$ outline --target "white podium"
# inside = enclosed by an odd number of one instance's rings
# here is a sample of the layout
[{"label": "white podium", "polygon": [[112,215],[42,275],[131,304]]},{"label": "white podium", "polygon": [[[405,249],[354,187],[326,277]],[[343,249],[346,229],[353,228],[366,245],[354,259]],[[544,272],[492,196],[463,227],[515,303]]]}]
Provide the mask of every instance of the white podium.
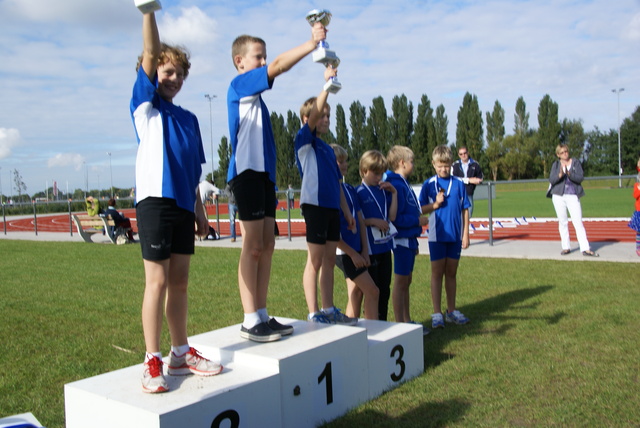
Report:
[{"label": "white podium", "polygon": [[124,427],[181,428],[185,426],[206,428],[264,426],[294,428],[316,426],[339,417],[349,410],[423,372],[423,343],[422,328],[418,325],[361,320],[356,327],[319,324],[277,317],[279,322],[294,325],[294,334],[272,343],[258,343],[239,338],[240,324],[190,337],[188,342],[206,357],[221,361],[225,368],[221,374],[211,377],[185,376],[165,376],[171,391],[160,394],[144,394],[141,389],[142,364],[71,383],[65,385],[66,427]]}]

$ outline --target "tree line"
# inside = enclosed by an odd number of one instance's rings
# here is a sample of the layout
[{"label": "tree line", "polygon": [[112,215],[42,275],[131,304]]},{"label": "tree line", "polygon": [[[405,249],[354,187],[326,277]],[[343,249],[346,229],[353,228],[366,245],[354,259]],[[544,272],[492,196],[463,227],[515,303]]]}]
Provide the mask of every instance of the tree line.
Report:
[{"label": "tree line", "polygon": [[[547,178],[552,164],[556,158],[555,149],[559,143],[568,144],[572,157],[580,159],[587,176],[618,175],[618,130],[604,132],[597,128],[586,132],[580,119],[559,119],[558,104],[547,94],[539,102],[537,116],[537,129],[530,126],[530,115],[523,97],[517,99],[514,112],[514,129],[508,135],[505,128],[505,110],[497,99],[491,111],[484,113],[480,110],[477,97],[467,92],[458,110],[455,140],[450,143],[448,133],[449,120],[442,103],[434,109],[427,95],[422,95],[416,110],[404,94],[393,98],[389,115],[383,97],[377,96],[368,108],[356,100],[349,106],[349,121],[342,105],[337,104],[332,115],[335,121],[335,134],[331,132],[323,138],[329,144],[336,143],[344,147],[349,155],[349,169],[345,181],[357,184],[360,180],[358,169],[359,159],[366,150],[374,149],[386,154],[393,145],[409,146],[415,152],[413,182],[421,182],[434,174],[431,165],[431,152],[436,146],[446,144],[454,150],[462,146],[467,147],[471,157],[481,164],[486,180],[505,180]],[[277,154],[277,186],[284,189],[290,184],[299,189],[300,181],[295,159],[294,139],[301,126],[300,118],[290,109],[285,116],[272,111],[271,119]],[[640,150],[640,105],[632,115],[621,123],[622,168],[625,174],[634,174]],[[213,179],[218,186],[225,184],[231,153],[228,137],[223,136],[218,149],[219,163]]]}]

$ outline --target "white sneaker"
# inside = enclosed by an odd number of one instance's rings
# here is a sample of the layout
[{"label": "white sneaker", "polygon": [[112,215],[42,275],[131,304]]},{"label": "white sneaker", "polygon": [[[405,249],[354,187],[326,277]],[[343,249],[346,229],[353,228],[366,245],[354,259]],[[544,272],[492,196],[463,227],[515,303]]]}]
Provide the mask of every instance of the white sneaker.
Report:
[{"label": "white sneaker", "polygon": [[158,357],[154,357],[144,363],[144,369],[142,381],[142,387],[144,392],[149,393],[160,393],[169,391],[169,388],[163,375],[163,361]]},{"label": "white sneaker", "polygon": [[214,362],[203,357],[201,355],[195,348],[191,347],[184,355],[178,356],[172,351],[170,355],[170,361],[168,367],[168,375],[178,376],[194,374],[201,376],[211,376],[219,374],[223,370],[223,366],[218,363]]}]

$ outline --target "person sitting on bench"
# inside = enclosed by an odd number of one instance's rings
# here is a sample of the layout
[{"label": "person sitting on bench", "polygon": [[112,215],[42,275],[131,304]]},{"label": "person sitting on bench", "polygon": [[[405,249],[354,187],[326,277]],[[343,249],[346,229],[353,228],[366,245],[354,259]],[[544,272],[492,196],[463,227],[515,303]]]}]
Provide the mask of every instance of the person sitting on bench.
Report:
[{"label": "person sitting on bench", "polygon": [[117,211],[116,206],[116,201],[114,198],[110,198],[108,202],[108,207],[105,214],[111,216],[115,224],[114,233],[116,229],[120,227],[126,230],[127,236],[130,241],[134,241],[131,223],[129,219]]}]

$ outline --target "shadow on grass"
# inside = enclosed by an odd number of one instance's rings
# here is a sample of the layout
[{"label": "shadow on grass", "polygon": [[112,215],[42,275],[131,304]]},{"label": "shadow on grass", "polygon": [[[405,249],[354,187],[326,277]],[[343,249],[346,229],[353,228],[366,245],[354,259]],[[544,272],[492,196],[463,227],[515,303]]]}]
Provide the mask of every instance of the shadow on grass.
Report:
[{"label": "shadow on grass", "polygon": [[[425,372],[435,369],[441,364],[454,358],[454,354],[441,352],[451,342],[472,335],[505,335],[518,321],[541,320],[551,325],[558,323],[566,314],[557,313],[551,316],[541,316],[513,315],[514,311],[531,311],[538,307],[537,303],[527,303],[528,300],[548,292],[555,287],[548,285],[535,287],[508,292],[459,308],[473,320],[466,326],[448,326],[442,331],[432,332],[424,338],[424,362]],[[455,399],[442,402],[437,400],[424,403],[418,407],[399,416],[395,417],[374,410],[370,410],[349,414],[327,425],[333,427],[373,426],[377,428],[384,427],[412,426],[427,427],[440,427],[449,426],[461,420],[471,407],[472,403],[459,399]],[[485,321],[495,320],[502,321],[497,328],[486,328]],[[430,325],[430,320],[424,324]],[[507,311],[511,312],[508,316]]]},{"label": "shadow on grass", "polygon": [[[566,315],[562,311],[550,316],[504,315],[506,311],[523,310],[531,310],[537,308],[537,303],[523,304],[528,300],[554,289],[550,284],[531,288],[516,290],[498,295],[460,308],[462,312],[470,318],[470,323],[464,326],[452,326],[448,324],[443,331],[433,331],[425,337],[424,352],[424,366],[426,372],[455,357],[454,354],[441,352],[451,342],[472,335],[503,335],[514,326],[514,322],[528,320],[542,320],[551,325],[556,324]],[[497,328],[490,329],[485,327],[485,321],[498,320],[505,322]],[[424,323],[430,326],[430,320]]]},{"label": "shadow on grass", "polygon": [[[393,417],[383,413],[371,410],[367,410],[356,414],[349,414],[341,418],[337,421],[323,426],[340,427],[359,427],[366,426],[379,428],[418,427],[445,427],[455,423],[465,415],[470,407],[470,403],[459,400],[446,400],[448,401],[426,403],[398,417]],[[374,425],[371,425],[371,421],[375,421]]]}]

